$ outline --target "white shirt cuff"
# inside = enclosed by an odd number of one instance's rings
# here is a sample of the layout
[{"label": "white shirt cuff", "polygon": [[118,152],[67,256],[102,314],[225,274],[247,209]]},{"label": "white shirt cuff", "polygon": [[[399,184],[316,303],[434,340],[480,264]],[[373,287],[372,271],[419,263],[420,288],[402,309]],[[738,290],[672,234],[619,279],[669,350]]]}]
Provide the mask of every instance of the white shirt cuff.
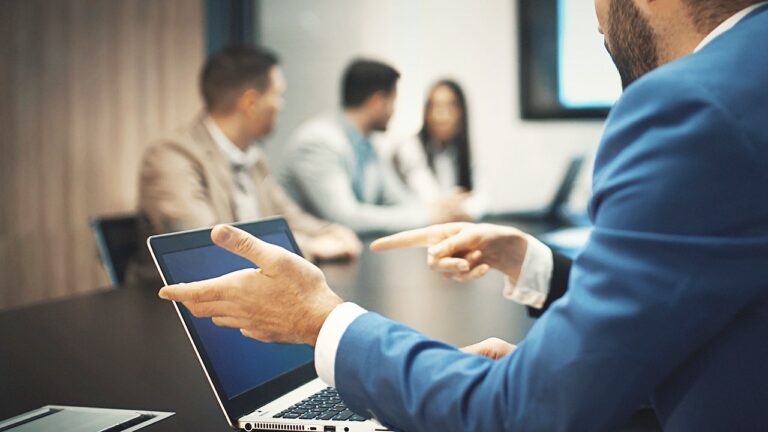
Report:
[{"label": "white shirt cuff", "polygon": [[318,336],[315,348],[315,365],[316,371],[320,379],[330,386],[335,388],[335,361],[338,347],[345,332],[355,319],[367,312],[366,310],[354,303],[346,302],[335,307],[326,319],[322,327]]},{"label": "white shirt cuff", "polygon": [[505,284],[503,292],[503,296],[520,304],[540,309],[544,306],[549,293],[554,261],[552,251],[538,239],[528,235],[528,245],[517,283],[512,282],[508,276],[504,278]]}]

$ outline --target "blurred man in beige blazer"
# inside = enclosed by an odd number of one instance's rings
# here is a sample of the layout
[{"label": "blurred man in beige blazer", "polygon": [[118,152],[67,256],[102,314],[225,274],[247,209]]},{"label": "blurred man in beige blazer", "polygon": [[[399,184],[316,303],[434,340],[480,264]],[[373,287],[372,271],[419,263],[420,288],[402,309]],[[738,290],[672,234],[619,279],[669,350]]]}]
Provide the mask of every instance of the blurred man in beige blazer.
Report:
[{"label": "blurred man in beige blazer", "polygon": [[[188,127],[173,136],[157,141],[145,152],[140,170],[139,197],[141,242],[149,235],[209,226],[219,223],[241,221],[279,215],[285,217],[292,229],[304,255],[313,260],[320,260],[356,257],[361,251],[361,243],[353,232],[345,227],[320,220],[304,212],[287,195],[272,176],[264,153],[257,143],[272,131],[278,114],[282,108],[285,80],[275,55],[263,49],[252,47],[233,47],[224,50],[210,58],[204,67],[200,80],[206,111]],[[143,248],[128,272],[128,283],[145,283],[156,279],[156,272]]]}]

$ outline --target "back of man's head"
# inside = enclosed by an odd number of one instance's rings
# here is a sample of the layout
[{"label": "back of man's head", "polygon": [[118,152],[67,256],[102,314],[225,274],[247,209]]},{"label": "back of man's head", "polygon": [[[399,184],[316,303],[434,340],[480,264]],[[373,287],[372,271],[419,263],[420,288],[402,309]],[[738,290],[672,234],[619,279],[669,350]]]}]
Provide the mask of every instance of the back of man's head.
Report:
[{"label": "back of man's head", "polygon": [[361,106],[369,97],[380,91],[387,93],[391,93],[394,89],[397,82],[400,76],[399,72],[389,65],[376,61],[359,59],[352,62],[345,70],[342,81],[342,103],[345,108],[353,108]]},{"label": "back of man's head", "polygon": [[248,46],[232,46],[218,52],[208,59],[202,71],[200,81],[201,90],[207,113],[227,113],[234,109],[241,94],[249,88],[254,88],[262,92],[270,86],[270,70],[279,63],[275,54],[263,48]]},{"label": "back of man's head", "polygon": [[707,34],[725,20],[739,11],[765,0],[684,0],[690,12],[697,30],[700,33]]}]

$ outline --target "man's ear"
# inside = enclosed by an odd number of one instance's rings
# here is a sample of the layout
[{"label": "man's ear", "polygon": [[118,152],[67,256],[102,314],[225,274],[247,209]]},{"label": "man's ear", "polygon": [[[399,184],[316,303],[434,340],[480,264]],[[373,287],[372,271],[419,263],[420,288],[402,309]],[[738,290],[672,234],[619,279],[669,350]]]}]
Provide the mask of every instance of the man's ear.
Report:
[{"label": "man's ear", "polygon": [[387,91],[382,90],[378,90],[369,97],[365,104],[371,107],[377,108],[383,105],[388,95]]},{"label": "man's ear", "polygon": [[238,99],[238,103],[237,105],[239,110],[251,110],[259,101],[262,95],[263,94],[254,88],[248,88],[242,93]]}]

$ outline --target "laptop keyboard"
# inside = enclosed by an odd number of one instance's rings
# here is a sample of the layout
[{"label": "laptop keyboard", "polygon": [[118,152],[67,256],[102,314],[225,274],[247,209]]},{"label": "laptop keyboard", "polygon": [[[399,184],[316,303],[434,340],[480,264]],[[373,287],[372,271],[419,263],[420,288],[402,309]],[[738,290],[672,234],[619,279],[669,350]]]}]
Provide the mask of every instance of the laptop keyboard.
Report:
[{"label": "laptop keyboard", "polygon": [[273,416],[273,418],[298,419],[309,420],[355,421],[360,422],[367,420],[367,418],[354,413],[344,405],[335,389],[328,387],[281,412]]}]

